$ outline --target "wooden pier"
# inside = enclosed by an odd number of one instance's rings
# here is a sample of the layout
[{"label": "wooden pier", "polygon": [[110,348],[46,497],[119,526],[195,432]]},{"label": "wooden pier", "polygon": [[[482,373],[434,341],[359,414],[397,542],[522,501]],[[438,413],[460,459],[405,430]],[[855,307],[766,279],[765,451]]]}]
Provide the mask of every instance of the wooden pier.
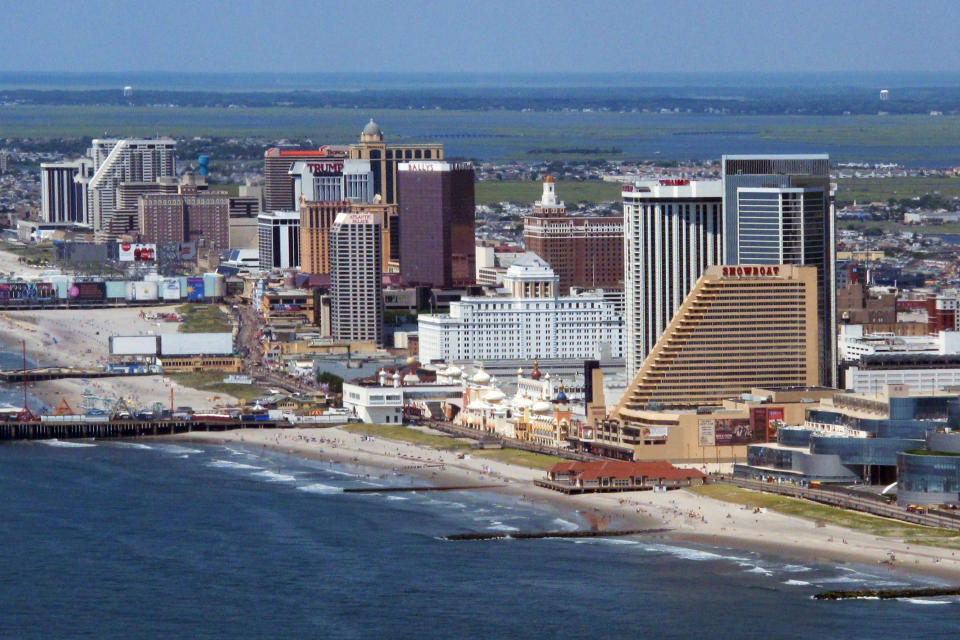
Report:
[{"label": "wooden pier", "polygon": [[70,378],[95,378],[152,375],[163,375],[159,372],[127,373],[112,372],[102,369],[92,369],[57,367],[47,367],[45,368],[21,369],[0,371],[0,383],[19,384],[25,381],[30,382]]},{"label": "wooden pier", "polygon": [[55,439],[92,439],[133,438],[195,432],[228,431],[243,428],[283,428],[293,426],[285,421],[241,422],[225,422],[194,420],[114,420],[102,422],[40,422],[0,423],[0,441],[21,441]]}]

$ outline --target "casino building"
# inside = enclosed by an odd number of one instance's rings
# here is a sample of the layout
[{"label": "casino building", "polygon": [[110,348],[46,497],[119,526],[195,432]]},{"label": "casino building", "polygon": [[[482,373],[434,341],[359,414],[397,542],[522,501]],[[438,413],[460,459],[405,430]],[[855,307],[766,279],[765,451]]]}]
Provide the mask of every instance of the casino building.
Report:
[{"label": "casino building", "polygon": [[589,288],[620,289],[623,285],[624,274],[623,231],[623,218],[619,216],[589,217],[567,215],[565,203],[558,198],[553,177],[548,175],[544,181],[542,198],[535,203],[531,214],[524,218],[524,238],[525,248],[539,255],[552,267],[559,279],[559,291],[561,295],[569,295],[571,287]]},{"label": "casino building", "polygon": [[613,413],[614,418],[629,421],[643,409],[673,407],[693,408],[715,404],[726,398],[736,397],[755,388],[811,387],[819,384],[816,268],[787,265],[765,266],[709,266],[699,279],[641,366]]},{"label": "casino building", "polygon": [[423,314],[419,315],[420,357],[422,362],[439,361],[449,362],[471,360],[521,359],[532,360],[536,358],[585,360],[596,358],[598,351],[608,351],[610,357],[622,357],[623,341],[623,323],[614,303],[605,299],[602,292],[588,292],[572,296],[558,296],[557,276],[544,260],[532,252],[528,252],[509,267],[504,278],[507,295],[491,296],[466,296],[450,304],[450,314]]}]

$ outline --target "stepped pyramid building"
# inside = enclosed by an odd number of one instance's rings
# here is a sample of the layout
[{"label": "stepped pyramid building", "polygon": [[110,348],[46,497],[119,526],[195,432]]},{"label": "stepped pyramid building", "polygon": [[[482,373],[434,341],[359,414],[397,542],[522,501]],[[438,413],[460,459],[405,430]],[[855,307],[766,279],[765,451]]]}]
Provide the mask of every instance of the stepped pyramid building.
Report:
[{"label": "stepped pyramid building", "polygon": [[611,417],[627,422],[646,409],[673,408],[692,408],[719,404],[721,400],[736,397],[755,388],[773,389],[817,386],[819,379],[817,268],[789,265],[708,266],[644,361]]}]

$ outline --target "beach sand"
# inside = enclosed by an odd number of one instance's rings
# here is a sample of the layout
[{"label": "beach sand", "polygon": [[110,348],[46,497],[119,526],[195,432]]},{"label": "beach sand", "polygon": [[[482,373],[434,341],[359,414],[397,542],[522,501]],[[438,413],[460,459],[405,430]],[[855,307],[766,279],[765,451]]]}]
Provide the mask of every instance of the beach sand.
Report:
[{"label": "beach sand", "polygon": [[[813,521],[768,511],[757,513],[743,506],[711,499],[681,489],[657,494],[650,491],[567,496],[533,485],[533,479],[546,476],[543,471],[479,457],[460,459],[453,453],[384,438],[369,439],[337,427],[305,429],[248,429],[224,432],[182,434],[171,438],[216,444],[237,443],[247,446],[323,460],[330,460],[402,471],[418,475],[434,484],[461,485],[489,484],[492,489],[520,494],[525,500],[550,504],[565,510],[606,517],[609,529],[632,528],[669,528],[670,532],[656,538],[765,552],[804,561],[827,563],[859,563],[882,566],[893,572],[902,571],[932,575],[960,582],[960,551],[912,544],[899,539],[881,537],[832,525],[819,526]],[[891,551],[896,557],[895,567],[885,564]]]},{"label": "beach sand", "polygon": [[[175,311],[176,305],[168,306],[70,310],[34,310],[0,313],[0,343],[9,351],[19,351],[21,339],[26,343],[27,357],[44,366],[100,368],[109,362],[109,338],[113,335],[157,335],[177,332],[179,324],[146,320],[140,317],[142,311],[151,314]],[[208,408],[218,403],[235,404],[237,400],[231,396],[186,388],[161,375],[96,378],[83,382],[79,379],[65,379],[32,383],[27,390],[50,407],[55,407],[64,396],[73,409],[79,411],[81,393],[88,388],[96,395],[127,398],[137,408],[145,408],[157,401],[169,405],[170,387],[174,387],[174,401],[176,406],[187,405],[195,408]]]}]

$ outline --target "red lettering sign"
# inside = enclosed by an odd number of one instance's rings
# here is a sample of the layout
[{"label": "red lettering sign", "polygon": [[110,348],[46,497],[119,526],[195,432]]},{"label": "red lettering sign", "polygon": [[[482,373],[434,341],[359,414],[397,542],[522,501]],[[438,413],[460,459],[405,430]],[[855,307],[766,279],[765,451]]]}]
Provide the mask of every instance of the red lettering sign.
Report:
[{"label": "red lettering sign", "polygon": [[690,184],[690,180],[686,179],[662,179],[658,182],[662,186],[686,186]]},{"label": "red lettering sign", "polygon": [[327,162],[323,163],[308,163],[307,166],[313,175],[333,175],[342,173],[344,164],[335,162]]},{"label": "red lettering sign", "polygon": [[622,192],[633,192],[633,187],[629,185],[624,185],[622,188]]}]

